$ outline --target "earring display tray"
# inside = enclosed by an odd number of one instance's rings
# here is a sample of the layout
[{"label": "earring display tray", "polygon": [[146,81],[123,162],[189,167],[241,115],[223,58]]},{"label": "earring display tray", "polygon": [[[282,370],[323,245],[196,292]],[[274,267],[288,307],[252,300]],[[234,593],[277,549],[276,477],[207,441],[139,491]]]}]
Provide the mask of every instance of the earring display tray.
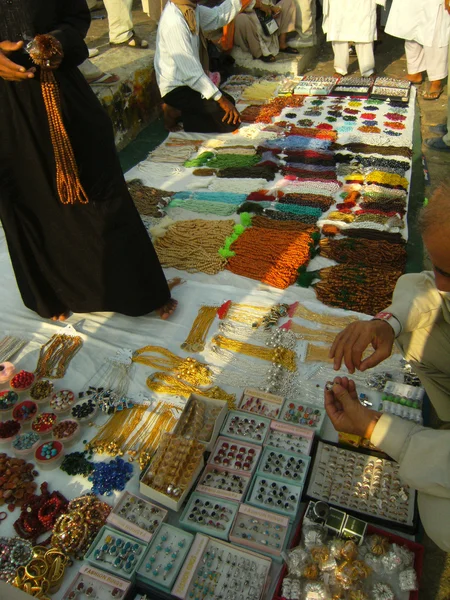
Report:
[{"label": "earring display tray", "polygon": [[399,474],[399,465],[393,461],[371,454],[338,447],[329,443],[319,442],[311,472],[307,493],[310,498],[324,501],[338,507],[372,517],[385,524],[395,525],[406,529],[415,530],[415,506],[416,492],[400,481]]},{"label": "earring display tray", "polygon": [[230,533],[230,541],[239,545],[245,546],[262,553],[266,555],[270,555],[275,559],[281,559],[281,553],[285,550],[289,540],[291,531],[291,527],[288,518],[284,516],[244,504],[239,507],[239,510]]},{"label": "earring display tray", "polygon": [[306,455],[310,454],[315,434],[312,429],[294,425],[279,421],[272,421],[265,441],[265,445],[278,449]]},{"label": "earring display tray", "polygon": [[81,567],[73,581],[62,596],[62,600],[77,600],[84,597],[89,598],[94,598],[97,600],[120,600],[125,598],[131,586],[130,582],[112,575],[104,571],[86,564]]},{"label": "earring display tray", "polygon": [[239,474],[224,467],[208,464],[205,469],[196,487],[196,492],[207,494],[218,497],[239,502],[243,499],[250,483],[251,479],[250,475],[241,473]]},{"label": "earring display tray", "polygon": [[165,523],[161,527],[153,539],[139,564],[136,574],[137,581],[141,584],[146,584],[150,586],[161,590],[168,591],[172,588],[178,574],[183,565],[194,539],[193,535],[183,530]]},{"label": "earring display tray", "polygon": [[295,453],[295,454],[275,449],[268,446],[263,451],[257,469],[258,474],[266,476],[272,476],[293,482],[297,485],[303,486],[308,472],[310,461],[310,457],[305,455]]},{"label": "earring display tray", "polygon": [[161,523],[167,519],[168,511],[137,496],[129,492],[125,491],[107,518],[107,523],[112,526],[128,533],[148,543],[161,524]]},{"label": "earring display tray", "polygon": [[270,420],[259,415],[251,415],[245,412],[239,411],[230,411],[227,416],[222,428],[221,434],[244,441],[249,441],[253,443],[262,445],[263,442],[270,424]]},{"label": "earring display tray", "polygon": [[228,535],[239,507],[239,504],[231,501],[216,498],[194,492],[191,496],[180,519],[180,524],[183,528],[193,532],[198,532],[228,541]]},{"label": "earring display tray", "polygon": [[252,486],[247,494],[246,503],[287,516],[288,516],[291,522],[297,514],[302,494],[302,486],[301,486],[275,478],[261,475],[255,475]]},{"label": "earring display tray", "polygon": [[241,473],[251,473],[255,471],[261,451],[261,447],[257,445],[239,441],[226,437],[221,436],[217,440],[216,445],[209,458],[209,463],[214,465],[226,467],[227,469]]},{"label": "earring display tray", "polygon": [[268,574],[272,563],[271,559],[246,549],[199,534],[198,533],[172,590],[173,595],[183,600],[199,597],[203,600],[261,600],[266,589]]},{"label": "earring display tray", "polygon": [[125,579],[133,581],[137,567],[143,553],[146,548],[146,544],[139,540],[107,526],[104,526],[99,532],[84,558],[93,566],[103,569]]}]

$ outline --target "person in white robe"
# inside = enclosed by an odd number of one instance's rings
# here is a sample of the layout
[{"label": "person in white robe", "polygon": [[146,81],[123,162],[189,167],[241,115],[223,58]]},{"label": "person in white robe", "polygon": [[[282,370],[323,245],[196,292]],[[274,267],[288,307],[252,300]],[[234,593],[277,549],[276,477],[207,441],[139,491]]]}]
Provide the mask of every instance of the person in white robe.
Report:
[{"label": "person in white robe", "polygon": [[340,75],[347,75],[349,63],[349,43],[354,41],[358,60],[361,76],[371,76],[375,70],[375,62],[373,48],[373,43],[377,38],[377,5],[384,6],[386,0],[338,0],[323,0],[323,28],[327,41],[331,42],[333,47],[335,72]]},{"label": "person in white robe", "polygon": [[443,81],[448,75],[448,49],[450,33],[450,17],[445,7],[445,0],[393,0],[385,31],[387,33],[405,40],[405,51],[407,63],[408,78],[411,82],[419,84],[423,82],[423,73],[427,72],[430,84],[428,91],[422,96],[427,100],[437,100],[443,91]]}]

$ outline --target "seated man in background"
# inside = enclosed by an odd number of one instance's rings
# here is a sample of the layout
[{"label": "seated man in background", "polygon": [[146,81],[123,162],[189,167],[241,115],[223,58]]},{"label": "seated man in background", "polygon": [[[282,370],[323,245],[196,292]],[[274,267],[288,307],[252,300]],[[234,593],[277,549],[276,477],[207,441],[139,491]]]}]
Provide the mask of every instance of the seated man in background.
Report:
[{"label": "seated man in background", "polygon": [[213,8],[198,6],[196,0],[172,0],[167,3],[158,26],[155,57],[154,61],[157,81],[162,96],[165,126],[174,131],[178,117],[183,121],[184,131],[206,133],[228,133],[238,128],[240,119],[232,98],[218,89],[206,74],[208,67],[207,45],[204,32],[213,31],[229,23],[239,13],[241,6],[240,0],[225,0],[220,6]]}]

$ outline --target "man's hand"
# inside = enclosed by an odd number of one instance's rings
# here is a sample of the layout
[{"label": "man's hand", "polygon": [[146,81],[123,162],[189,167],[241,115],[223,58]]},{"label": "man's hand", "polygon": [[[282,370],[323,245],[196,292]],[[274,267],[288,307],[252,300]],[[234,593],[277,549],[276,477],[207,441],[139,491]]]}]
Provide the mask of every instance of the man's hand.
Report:
[{"label": "man's hand", "polygon": [[445,8],[450,15],[450,0],[445,0],[445,4],[444,2]]},{"label": "man's hand", "polygon": [[240,115],[235,106],[223,95],[222,95],[218,102],[219,105],[225,113],[221,121],[228,124],[232,124],[237,125],[240,121]]},{"label": "man's hand", "polygon": [[[378,320],[360,321],[352,323],[345,328],[342,332],[337,335],[330,350],[329,357],[334,359],[334,369],[339,370],[343,360],[349,372],[353,374],[356,368],[362,371],[375,366],[390,356],[395,338],[394,330],[386,321]],[[362,360],[362,356],[368,345],[372,345],[374,352],[367,359]]]},{"label": "man's hand", "polygon": [[36,69],[32,68],[28,70],[8,59],[7,56],[13,52],[19,50],[23,47],[23,42],[18,42],[4,41],[0,43],[0,77],[7,81],[22,81],[28,79],[33,78]]},{"label": "man's hand", "polygon": [[335,429],[340,432],[357,435],[364,438],[370,439],[374,428],[381,414],[366,407],[361,404],[358,399],[354,381],[345,378],[335,377],[332,390],[325,389],[324,395],[325,409]]},{"label": "man's hand", "polygon": [[280,14],[281,12],[281,8],[278,6],[272,6],[271,8],[271,12],[273,16],[276,16]]}]

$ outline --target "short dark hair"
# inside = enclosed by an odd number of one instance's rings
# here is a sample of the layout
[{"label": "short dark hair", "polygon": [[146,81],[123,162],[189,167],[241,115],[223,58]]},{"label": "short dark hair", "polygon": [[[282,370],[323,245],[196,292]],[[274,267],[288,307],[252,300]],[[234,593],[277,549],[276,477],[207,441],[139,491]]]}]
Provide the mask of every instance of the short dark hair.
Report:
[{"label": "short dark hair", "polygon": [[432,228],[435,229],[440,228],[448,223],[450,228],[450,185],[442,183],[433,192],[427,205],[422,208],[419,214],[418,221],[419,228],[423,236],[427,232]]}]

